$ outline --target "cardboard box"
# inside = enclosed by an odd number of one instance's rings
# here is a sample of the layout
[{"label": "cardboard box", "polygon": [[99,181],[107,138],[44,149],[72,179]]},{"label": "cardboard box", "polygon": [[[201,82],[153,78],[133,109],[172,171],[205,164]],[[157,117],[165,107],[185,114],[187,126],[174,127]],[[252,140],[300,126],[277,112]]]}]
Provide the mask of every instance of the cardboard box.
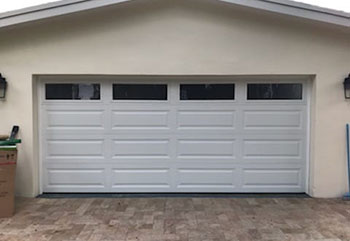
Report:
[{"label": "cardboard box", "polygon": [[14,200],[15,178],[16,167],[17,155],[17,150],[6,149],[4,150],[0,149],[0,218],[11,217],[14,213]]},{"label": "cardboard box", "polygon": [[4,148],[0,147],[0,163],[15,162],[17,162],[17,149],[15,148]]}]

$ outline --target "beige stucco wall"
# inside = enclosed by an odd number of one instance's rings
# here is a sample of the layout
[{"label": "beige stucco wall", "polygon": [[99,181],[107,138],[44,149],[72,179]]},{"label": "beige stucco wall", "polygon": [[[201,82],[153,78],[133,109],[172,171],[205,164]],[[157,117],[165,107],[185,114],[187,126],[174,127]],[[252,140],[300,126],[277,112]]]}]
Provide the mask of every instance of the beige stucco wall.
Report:
[{"label": "beige stucco wall", "polygon": [[311,124],[310,194],[316,197],[340,197],[347,189],[345,155],[345,123],[350,121],[350,103],[343,99],[342,81],[350,71],[350,30],[343,28],[242,8],[212,0],[149,0],[147,1],[135,1],[106,9],[100,9],[72,15],[0,30],[0,71],[9,80],[8,99],[4,102],[0,102],[0,133],[8,133],[14,123],[20,125],[23,143],[20,147],[17,181],[17,193],[22,196],[33,196],[39,193],[39,168],[37,139],[36,86],[34,75],[41,74],[109,74],[113,75],[126,74],[155,74],[178,75],[207,74],[242,75],[300,74],[305,75],[317,75],[311,85],[313,90]]}]

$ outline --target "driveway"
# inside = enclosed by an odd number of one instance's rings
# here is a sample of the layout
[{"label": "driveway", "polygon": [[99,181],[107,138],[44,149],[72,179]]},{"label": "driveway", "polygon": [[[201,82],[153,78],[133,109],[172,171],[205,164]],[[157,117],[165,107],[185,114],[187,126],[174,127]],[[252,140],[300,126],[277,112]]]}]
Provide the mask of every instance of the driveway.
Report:
[{"label": "driveway", "polygon": [[337,199],[285,198],[119,198],[71,198],[69,199],[17,199],[17,212],[13,218],[5,219],[0,219],[0,240],[36,240],[79,240],[83,241],[98,240],[172,241],[177,240],[189,241],[262,240],[325,240],[329,241],[350,240],[350,203]]}]

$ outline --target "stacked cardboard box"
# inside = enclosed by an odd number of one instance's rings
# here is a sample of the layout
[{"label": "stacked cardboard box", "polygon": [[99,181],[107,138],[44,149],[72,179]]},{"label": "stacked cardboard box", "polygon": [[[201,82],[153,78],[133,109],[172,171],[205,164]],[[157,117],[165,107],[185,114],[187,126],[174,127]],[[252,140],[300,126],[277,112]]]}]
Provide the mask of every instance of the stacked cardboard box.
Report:
[{"label": "stacked cardboard box", "polygon": [[14,213],[14,195],[15,177],[17,157],[17,150],[15,146],[11,146],[7,147],[3,145],[0,149],[0,218],[7,217],[11,217]]}]

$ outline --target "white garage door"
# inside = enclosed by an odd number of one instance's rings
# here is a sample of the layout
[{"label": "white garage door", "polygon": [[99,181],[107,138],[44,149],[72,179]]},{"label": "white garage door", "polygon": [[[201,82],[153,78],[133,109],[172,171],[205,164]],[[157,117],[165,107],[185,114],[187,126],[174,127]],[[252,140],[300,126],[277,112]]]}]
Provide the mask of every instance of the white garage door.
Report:
[{"label": "white garage door", "polygon": [[307,98],[306,83],[299,81],[207,81],[181,79],[179,80],[110,81],[74,82],[45,82],[42,86],[41,116],[42,186],[43,192],[238,192],[305,192],[307,148]]}]

